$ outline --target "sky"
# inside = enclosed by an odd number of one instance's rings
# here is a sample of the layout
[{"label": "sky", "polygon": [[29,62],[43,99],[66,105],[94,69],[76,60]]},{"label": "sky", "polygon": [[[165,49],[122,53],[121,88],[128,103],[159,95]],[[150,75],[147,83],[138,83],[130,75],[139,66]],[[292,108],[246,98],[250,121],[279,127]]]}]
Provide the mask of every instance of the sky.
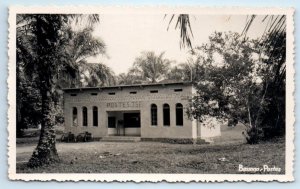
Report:
[{"label": "sky", "polygon": [[[190,49],[180,49],[180,31],[175,29],[175,19],[171,24],[169,29],[167,30],[171,15],[167,15],[165,19],[163,14],[146,15],[122,14],[100,14],[100,23],[95,25],[94,36],[99,37],[106,43],[108,57],[100,55],[88,59],[88,62],[93,63],[103,63],[110,67],[114,72],[116,74],[127,72],[132,65],[136,57],[140,56],[142,51],[153,51],[157,54],[165,51],[165,57],[176,62],[174,64],[185,62],[189,56],[188,52]],[[247,19],[247,15],[190,15],[190,19],[193,33],[192,45],[195,46],[208,42],[208,38],[214,31],[223,32],[228,32],[229,31],[242,33]],[[266,23],[261,22],[264,16],[259,16],[253,24],[248,33],[249,38],[256,38],[261,36],[264,32]]]}]

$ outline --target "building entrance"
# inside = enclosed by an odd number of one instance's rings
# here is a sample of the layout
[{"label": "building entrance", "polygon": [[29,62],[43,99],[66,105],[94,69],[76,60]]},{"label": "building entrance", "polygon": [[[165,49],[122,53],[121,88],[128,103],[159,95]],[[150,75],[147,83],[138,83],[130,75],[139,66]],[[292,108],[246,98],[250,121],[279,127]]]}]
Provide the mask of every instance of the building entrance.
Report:
[{"label": "building entrance", "polygon": [[141,123],[140,112],[138,111],[109,111],[111,112],[107,112],[108,120],[108,135],[113,136],[140,136],[141,134],[141,129],[140,131]]},{"label": "building entrance", "polygon": [[140,113],[125,113],[123,114],[124,120],[124,128],[140,128]]}]

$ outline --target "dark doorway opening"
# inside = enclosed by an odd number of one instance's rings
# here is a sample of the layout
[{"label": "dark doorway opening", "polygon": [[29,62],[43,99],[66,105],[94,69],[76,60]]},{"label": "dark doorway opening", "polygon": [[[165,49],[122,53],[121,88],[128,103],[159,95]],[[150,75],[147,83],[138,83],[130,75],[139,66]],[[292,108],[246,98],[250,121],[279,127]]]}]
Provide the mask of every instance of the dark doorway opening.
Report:
[{"label": "dark doorway opening", "polygon": [[137,128],[141,127],[140,120],[140,113],[125,113],[123,114],[124,120],[124,128]]},{"label": "dark doorway opening", "polygon": [[108,117],[108,128],[116,128],[116,118],[114,117]]}]

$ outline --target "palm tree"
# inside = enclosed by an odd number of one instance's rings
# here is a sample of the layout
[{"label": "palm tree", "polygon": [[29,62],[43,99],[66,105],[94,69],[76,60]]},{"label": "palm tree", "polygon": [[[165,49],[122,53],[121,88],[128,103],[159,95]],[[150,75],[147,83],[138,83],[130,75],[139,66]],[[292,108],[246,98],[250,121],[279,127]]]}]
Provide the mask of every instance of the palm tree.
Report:
[{"label": "palm tree", "polygon": [[169,68],[171,61],[163,57],[164,56],[164,52],[160,53],[157,57],[154,52],[142,52],[141,56],[135,59],[135,60],[132,70],[131,68],[131,72],[135,73],[141,77],[144,81],[152,83],[155,83],[164,79],[167,72]]},{"label": "palm tree", "polygon": [[[193,49],[192,45],[192,41],[193,35],[192,29],[190,21],[190,15],[186,14],[179,14],[177,15],[173,14],[170,19],[169,22],[167,30],[168,30],[171,25],[172,21],[173,23],[174,18],[177,20],[175,25],[175,29],[179,29],[180,31],[180,48],[188,48]],[[167,16],[168,15],[165,15],[165,19]]]},{"label": "palm tree", "polygon": [[[17,14],[17,74],[21,75],[19,71],[23,69],[24,73],[29,77],[33,77],[39,91],[41,107],[41,114],[40,118],[41,122],[41,129],[39,142],[28,163],[28,166],[34,167],[58,161],[59,159],[55,143],[55,132],[53,127],[55,123],[55,118],[52,113],[55,109],[56,94],[58,82],[58,73],[63,70],[67,71],[72,74],[76,73],[76,68],[67,57],[65,51],[66,44],[68,41],[66,39],[67,30],[70,20],[78,20],[81,15],[69,15],[47,14]],[[91,22],[99,21],[98,15],[93,15],[89,17]]]},{"label": "palm tree", "polygon": [[[86,59],[89,57],[95,56],[99,54],[106,55],[106,46],[102,39],[96,38],[92,35],[93,27],[89,27],[82,30],[74,32],[71,28],[67,28],[65,32],[65,39],[64,56],[63,56],[67,63],[65,67],[60,70],[58,78],[60,81],[61,87],[78,87],[82,86],[82,75],[87,69],[89,67]],[[109,70],[103,64],[102,66],[102,71]],[[107,72],[106,74],[110,74],[110,70],[109,73]],[[102,80],[105,80],[105,76]]]},{"label": "palm tree", "polygon": [[146,83],[142,77],[141,76],[140,72],[137,73],[136,71],[138,70],[132,68],[130,69],[129,69],[128,73],[122,73],[117,76],[117,83],[120,85],[128,85],[139,84]]},{"label": "palm tree", "polygon": [[167,78],[170,80],[179,81],[195,81],[197,77],[196,73],[197,69],[197,65],[191,58],[187,60],[187,62],[179,64],[174,66],[169,70],[167,74]]},{"label": "palm tree", "polygon": [[80,72],[81,74],[81,82],[82,82],[84,86],[92,87],[105,86],[112,86],[116,84],[116,80],[115,76],[113,72],[110,68],[103,64],[99,63],[85,63],[87,64],[83,64]]},{"label": "palm tree", "polygon": [[[260,51],[264,52],[269,57],[266,61],[262,58],[260,60],[268,65],[271,65],[271,69],[274,74],[274,77],[267,78],[263,81],[265,84],[265,97],[270,99],[270,102],[267,108],[264,110],[259,109],[259,112],[261,112],[263,121],[262,121],[266,128],[266,132],[265,133],[266,137],[272,137],[277,135],[281,135],[285,133],[285,109],[286,71],[286,15],[267,15],[260,21],[266,23],[265,32],[261,38],[261,47]],[[246,37],[248,31],[252,26],[254,21],[259,19],[255,15],[251,15],[247,21],[243,31],[243,33]]]},{"label": "palm tree", "polygon": [[[55,144],[55,135],[53,127],[54,123],[51,112],[54,105],[52,100],[53,96],[51,92],[55,83],[54,78],[56,69],[60,67],[57,63],[58,62],[57,51],[57,46],[60,42],[60,36],[59,31],[63,26],[63,18],[59,15],[18,15],[17,21],[19,25],[17,32],[17,40],[20,40],[17,47],[17,51],[20,57],[31,57],[27,59],[23,58],[18,60],[24,61],[24,71],[28,76],[30,72],[37,78],[36,82],[40,92],[41,100],[41,124],[42,126],[38,145],[29,161],[28,165],[32,167],[41,165],[47,163],[58,161],[58,156]],[[20,62],[16,62],[20,65]]]}]

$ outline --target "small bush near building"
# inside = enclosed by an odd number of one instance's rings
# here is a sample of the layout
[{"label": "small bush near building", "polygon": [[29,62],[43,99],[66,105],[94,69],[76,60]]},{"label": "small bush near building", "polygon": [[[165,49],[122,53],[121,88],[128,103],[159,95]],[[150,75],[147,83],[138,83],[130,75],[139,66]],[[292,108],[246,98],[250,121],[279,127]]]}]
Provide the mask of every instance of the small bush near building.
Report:
[{"label": "small bush near building", "polygon": [[72,133],[70,132],[68,133],[64,133],[61,138],[61,142],[86,142],[93,141],[93,139],[92,134],[88,132],[80,133],[76,136]]},{"label": "small bush near building", "polygon": [[92,141],[93,137],[92,139],[92,134],[88,132],[84,132],[86,133],[81,133],[77,135],[76,140],[78,142],[87,142]]},{"label": "small bush near building", "polygon": [[76,142],[76,139],[74,134],[70,132],[68,133],[64,133],[61,138],[61,142]]},{"label": "small bush near building", "polygon": [[209,144],[202,139],[183,139],[167,138],[143,138],[140,140],[145,141],[160,142],[164,143],[177,144],[206,144],[204,143]]}]

